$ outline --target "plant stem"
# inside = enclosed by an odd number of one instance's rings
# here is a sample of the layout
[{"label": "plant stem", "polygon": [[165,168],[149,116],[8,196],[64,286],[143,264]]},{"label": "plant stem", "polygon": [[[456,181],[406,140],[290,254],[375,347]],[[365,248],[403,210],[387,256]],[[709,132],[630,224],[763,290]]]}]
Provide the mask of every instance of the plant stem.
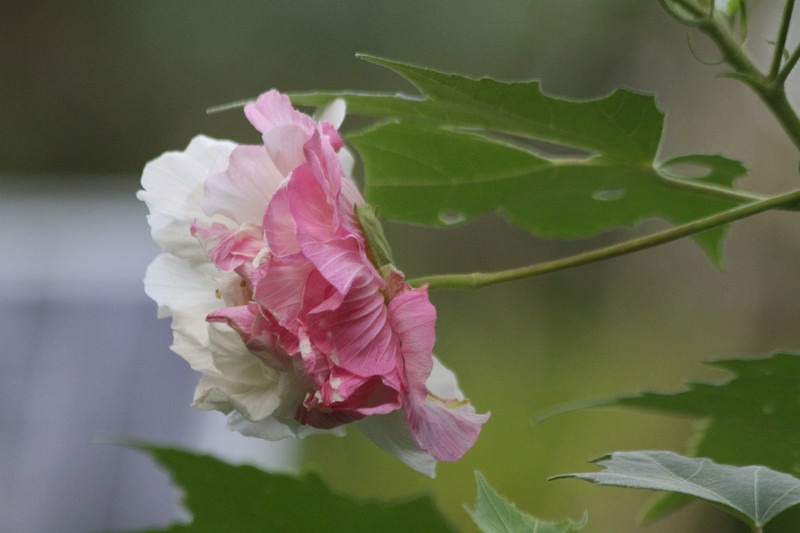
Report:
[{"label": "plant stem", "polygon": [[[706,17],[694,24],[715,42],[722,52],[724,59],[735,71],[730,76],[741,80],[754,90],[779,122],[795,146],[800,150],[800,120],[786,97],[784,82],[788,73],[800,57],[800,51],[796,51],[786,63],[783,70],[773,77],[766,76],[758,69],[750,57],[745,53],[740,44],[717,18],[710,17],[697,6],[688,0],[675,0],[675,2],[688,12],[697,17]],[[782,23],[781,31],[788,31],[788,20]],[[786,0],[792,4],[793,0]],[[792,6],[787,6],[790,11]]]},{"label": "plant stem", "polygon": [[651,235],[564,258],[513,269],[489,273],[450,274],[436,275],[417,278],[408,281],[413,287],[427,283],[431,289],[442,288],[475,289],[498,283],[532,277],[547,273],[563,270],[592,263],[652,247],[672,241],[771,209],[788,206],[800,202],[800,189],[733,208],[729,210]]},{"label": "plant stem", "polygon": [[787,60],[782,69],[777,75],[775,79],[775,83],[784,84],[789,75],[797,63],[800,58],[800,46],[798,46],[790,56]]},{"label": "plant stem", "polygon": [[775,49],[773,55],[771,66],[768,77],[774,80],[778,75],[780,70],[787,38],[794,5],[794,0],[787,0],[785,5],[778,36],[775,43]]}]

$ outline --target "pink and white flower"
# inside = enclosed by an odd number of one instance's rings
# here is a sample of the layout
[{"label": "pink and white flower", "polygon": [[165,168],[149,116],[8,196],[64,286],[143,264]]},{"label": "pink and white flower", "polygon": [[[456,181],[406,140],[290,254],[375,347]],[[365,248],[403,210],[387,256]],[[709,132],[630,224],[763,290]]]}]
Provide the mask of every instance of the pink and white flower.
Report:
[{"label": "pink and white flower", "polygon": [[203,374],[195,394],[196,407],[229,413],[229,427],[244,434],[271,440],[322,432],[342,434],[344,425],[352,422],[377,444],[419,471],[433,476],[436,460],[455,461],[472,447],[488,414],[478,415],[459,390],[454,375],[432,356],[436,314],[425,287],[411,288],[392,265],[372,264],[375,257],[355,208],[365,202],[349,176],[353,161],[336,130],[344,116],[344,103],[333,102],[318,121],[293,109],[287,97],[271,90],[244,108],[247,118],[262,135],[263,145],[248,146],[197,136],[184,152],[166,153],[145,166],[139,198],[147,203],[152,236],[163,251],[148,268],[144,290],[159,304],[159,317],[171,316],[174,339],[172,349]]}]

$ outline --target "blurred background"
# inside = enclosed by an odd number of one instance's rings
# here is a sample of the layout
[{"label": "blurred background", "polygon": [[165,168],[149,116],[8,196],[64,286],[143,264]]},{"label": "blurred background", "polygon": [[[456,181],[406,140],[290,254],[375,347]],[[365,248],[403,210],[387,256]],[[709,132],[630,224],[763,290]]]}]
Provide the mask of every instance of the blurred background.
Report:
[{"label": "blurred background", "polygon": [[[660,11],[655,0],[416,1],[396,2],[303,0],[295,2],[138,1],[27,2],[11,0],[0,3],[0,317],[0,531],[76,532],[163,525],[182,516],[166,477],[136,452],[96,441],[118,436],[182,445],[276,469],[314,468],[335,489],[363,497],[394,498],[429,492],[450,521],[465,532],[475,530],[461,504],[475,502],[474,469],[522,509],[550,520],[589,514],[588,533],[640,531],[635,515],[653,495],[571,481],[546,482],[548,476],[591,469],[585,461],[614,450],[667,449],[685,453],[697,422],[616,409],[579,411],[532,424],[533,415],[561,403],[650,389],[676,390],[684,379],[723,379],[701,361],[798,348],[800,233],[791,214],[770,212],[736,224],[726,244],[727,268],[720,273],[689,240],[574,270],[472,292],[438,291],[431,295],[439,313],[436,354],[454,370],[477,409],[493,413],[474,449],[457,464],[440,464],[436,480],[421,477],[353,431],[346,438],[322,437],[274,446],[226,432],[222,414],[197,412],[189,406],[197,376],[169,347],[171,333],[141,289],[144,270],[157,252],[145,220],[146,208],[134,199],[143,165],[166,150],[182,150],[196,133],[253,144],[260,139],[238,110],[206,116],[205,108],[277,88],[283,91],[323,89],[412,90],[399,77],[353,57],[363,52],[475,76],[541,80],[547,93],[577,98],[605,95],[619,85],[655,94],[667,117],[662,156],[699,152],[720,153],[746,160],[752,174],[739,184],[761,193],[776,193],[796,186],[798,155],[755,96],[735,81],[716,77],[723,69],[698,62],[692,55],[685,30]],[[585,242],[541,242],[489,215],[476,222],[444,231],[393,224],[386,225],[396,260],[409,276],[453,271],[494,270],[558,257],[665,227],[655,220]],[[694,504],[643,531],[659,532],[739,531],[733,522],[706,504]],[[780,2],[751,2],[751,53],[768,59]],[[715,48],[695,34],[691,44],[702,60],[718,60]],[[796,77],[790,78],[790,99],[799,104]],[[344,131],[364,123],[348,119]]]}]

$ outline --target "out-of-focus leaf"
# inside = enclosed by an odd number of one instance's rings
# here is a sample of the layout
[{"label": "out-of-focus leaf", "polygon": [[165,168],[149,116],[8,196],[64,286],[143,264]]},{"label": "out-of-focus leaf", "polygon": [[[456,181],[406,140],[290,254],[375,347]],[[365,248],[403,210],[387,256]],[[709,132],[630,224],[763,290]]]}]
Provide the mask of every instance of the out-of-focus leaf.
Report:
[{"label": "out-of-focus leaf", "polygon": [[781,512],[800,503],[800,480],[790,475],[761,466],[747,466],[743,467],[719,464],[705,458],[690,458],[668,451],[639,451],[635,452],[615,452],[597,461],[605,470],[598,472],[560,475],[550,479],[579,478],[599,484],[677,492],[700,498],[716,504],[737,517],[744,518],[753,525],[761,527]]},{"label": "out-of-focus leaf", "polygon": [[568,520],[557,522],[545,522],[520,511],[511,503],[497,493],[486,481],[482,474],[476,470],[475,475],[478,488],[478,494],[475,509],[471,509],[465,505],[466,510],[483,533],[578,533],[582,531],[587,521],[586,515],[581,522],[575,522]]},{"label": "out-of-focus leaf", "polygon": [[686,390],[672,393],[645,392],[634,395],[618,397],[601,403],[607,405],[617,405],[708,418],[693,452],[699,456],[708,457],[719,462],[738,465],[759,464],[780,471],[800,476],[800,373],[800,355],[789,353],[777,353],[765,358],[751,359],[730,359],[711,362],[710,365],[731,371],[735,376],[721,383],[687,383]]},{"label": "out-of-focus leaf", "polygon": [[[697,180],[731,194],[710,195],[691,187],[692,176],[682,175],[676,160],[664,168],[656,161],[665,117],[650,96],[622,89],[602,98],[582,101],[559,99],[542,93],[538,82],[504,82],[486,78],[474,79],[368,56],[368,60],[392,69],[417,87],[422,96],[351,93],[323,93],[292,95],[296,104],[320,105],[337,96],[346,99],[349,112],[388,120],[347,138],[361,154],[366,169],[366,200],[379,207],[383,218],[441,227],[461,223],[487,213],[497,212],[539,237],[560,238],[587,237],[622,225],[631,226],[645,218],[660,217],[678,225],[733,207],[748,198],[731,190],[732,181],[743,174],[742,164],[719,156],[689,155],[679,162],[708,168],[708,175]],[[716,264],[721,262],[720,244],[725,230],[716,228],[695,237]]]},{"label": "out-of-focus leaf", "polygon": [[[719,360],[707,364],[733,372],[734,376],[721,383],[688,383],[685,390],[676,392],[645,392],[584,404],[590,406],[614,405],[659,411],[674,414],[706,418],[705,422],[695,440],[692,454],[723,463],[737,465],[757,464],[794,475],[800,475],[800,369],[800,355],[789,353],[777,353],[765,358]],[[686,502],[685,498],[667,495],[644,513],[644,519],[651,522]]]},{"label": "out-of-focus leaf", "polygon": [[301,532],[340,531],[369,533],[382,532],[406,533],[413,531],[453,532],[427,496],[401,502],[360,501],[334,493],[313,473],[296,476],[269,473],[248,465],[234,466],[207,455],[201,455],[179,449],[140,444],[129,445],[149,455],[166,470],[174,482],[183,492],[183,503],[194,519],[188,524],[175,524],[149,533],[185,532],[200,533],[251,533],[257,531],[296,533]]}]

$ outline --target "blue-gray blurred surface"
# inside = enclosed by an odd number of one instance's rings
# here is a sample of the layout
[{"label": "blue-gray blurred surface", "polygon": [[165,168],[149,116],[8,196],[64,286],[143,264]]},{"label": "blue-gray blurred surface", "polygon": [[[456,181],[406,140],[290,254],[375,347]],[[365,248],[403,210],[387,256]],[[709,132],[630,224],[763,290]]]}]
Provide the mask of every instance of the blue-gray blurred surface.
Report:
[{"label": "blue-gray blurred surface", "polygon": [[106,441],[116,438],[143,439],[192,447],[235,460],[291,469],[296,461],[291,442],[270,447],[267,443],[230,434],[225,430],[224,417],[198,412],[189,406],[197,376],[168,347],[172,340],[168,321],[157,321],[155,304],[144,295],[141,279],[147,264],[158,251],[150,239],[144,219],[146,209],[127,188],[62,179],[56,183],[28,180],[25,186],[0,187],[0,221],[3,260],[0,264],[0,334],[3,348],[0,383],[0,532],[74,532],[162,524],[181,517],[176,504],[176,492],[165,483],[165,477],[145,458]]}]

